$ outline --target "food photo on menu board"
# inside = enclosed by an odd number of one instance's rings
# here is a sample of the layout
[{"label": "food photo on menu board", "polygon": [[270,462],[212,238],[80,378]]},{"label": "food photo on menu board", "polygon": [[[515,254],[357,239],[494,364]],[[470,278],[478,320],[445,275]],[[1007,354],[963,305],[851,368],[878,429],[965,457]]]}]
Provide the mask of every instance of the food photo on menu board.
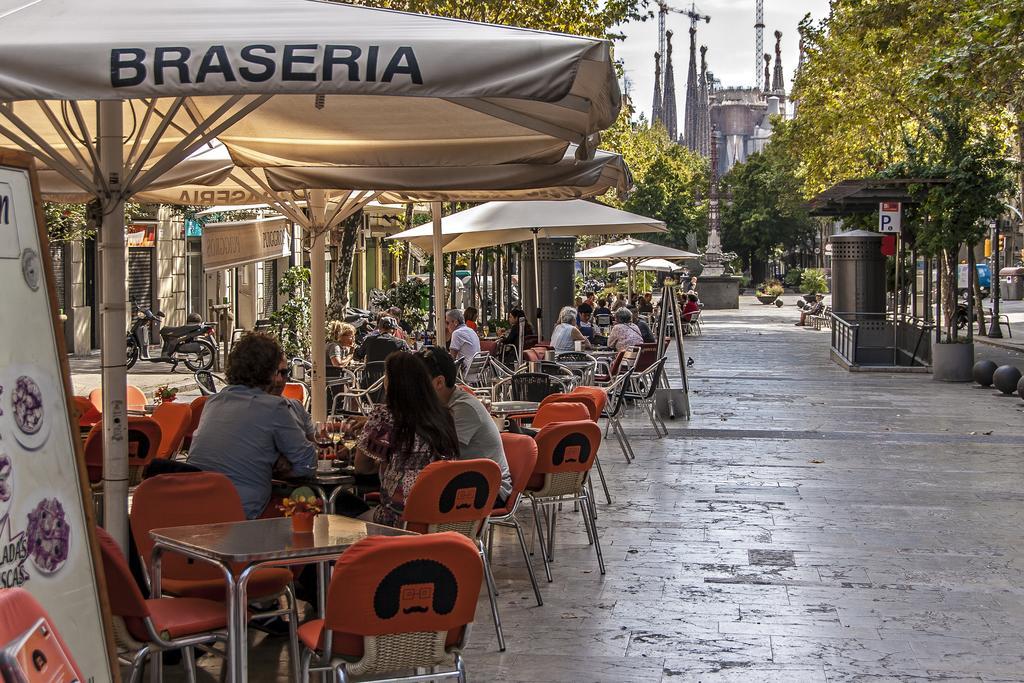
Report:
[{"label": "food photo on menu board", "polygon": [[[27,171],[0,165],[0,292],[0,320],[19,322],[0,326],[0,590],[21,588],[32,594],[42,613],[30,621],[19,623],[16,632],[4,631],[0,640],[0,670],[5,681],[52,682],[112,680],[114,673],[108,655],[104,613],[90,541],[89,523],[80,476],[75,441],[79,436],[72,432],[60,344],[56,338],[46,262],[39,257],[45,247],[36,220],[36,201]],[[11,626],[6,614],[0,614],[0,627]]]}]

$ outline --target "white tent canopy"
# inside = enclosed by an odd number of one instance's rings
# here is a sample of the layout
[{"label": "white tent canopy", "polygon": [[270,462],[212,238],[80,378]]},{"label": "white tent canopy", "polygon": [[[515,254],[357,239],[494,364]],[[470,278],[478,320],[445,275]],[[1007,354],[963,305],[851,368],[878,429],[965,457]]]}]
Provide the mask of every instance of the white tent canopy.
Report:
[{"label": "white tent canopy", "polygon": [[[572,200],[568,201],[493,201],[444,218],[441,222],[441,237],[444,244],[443,252],[451,252],[533,240],[535,297],[539,305],[541,288],[537,242],[539,238],[655,232],[666,232],[665,224],[660,221],[610,207],[595,201]],[[422,248],[432,242],[432,236],[425,225],[393,235],[389,239],[403,239]],[[538,315],[537,330],[543,329]]]},{"label": "white tent canopy", "polygon": [[[578,143],[580,158],[592,157],[598,132],[614,122],[621,104],[608,41],[309,0],[182,0],[178,2],[106,0],[0,0],[0,146],[20,147],[100,201],[104,217],[98,234],[103,266],[101,282],[105,517],[108,529],[124,548],[127,540],[127,425],[124,329],[127,317],[123,203],[216,137],[229,149],[236,164],[259,167],[304,165],[449,166],[559,162],[570,143]],[[308,207],[315,234],[322,234],[328,215],[324,196],[315,196]],[[245,680],[246,671],[233,670],[233,680]],[[372,200],[359,194],[347,204]]]},{"label": "white tent canopy", "polygon": [[639,262],[652,258],[671,259],[698,258],[698,254],[628,237],[621,240],[612,242],[579,252],[575,256],[576,260],[609,260],[622,261],[626,266],[628,294],[632,297],[632,278],[629,277]]},{"label": "white tent canopy", "polygon": [[699,254],[677,249],[663,245],[628,237],[621,240],[611,242],[576,253],[575,260],[622,260],[634,266],[640,261],[652,258],[669,259],[698,258]]},{"label": "white tent canopy", "polygon": [[[656,258],[652,258],[637,263],[632,270],[640,270],[658,272],[671,272],[682,269],[683,267],[664,259]],[[627,272],[629,268],[628,264],[624,262],[618,262],[607,269],[609,273]]]},{"label": "white tent canopy", "polygon": [[[441,230],[445,253],[532,240],[536,236],[542,238],[588,235],[604,235],[666,231],[664,222],[610,207],[595,201],[571,200],[567,201],[493,201],[443,218]],[[429,248],[431,241],[430,226],[420,226],[394,235],[388,239],[406,240],[421,248]]]}]

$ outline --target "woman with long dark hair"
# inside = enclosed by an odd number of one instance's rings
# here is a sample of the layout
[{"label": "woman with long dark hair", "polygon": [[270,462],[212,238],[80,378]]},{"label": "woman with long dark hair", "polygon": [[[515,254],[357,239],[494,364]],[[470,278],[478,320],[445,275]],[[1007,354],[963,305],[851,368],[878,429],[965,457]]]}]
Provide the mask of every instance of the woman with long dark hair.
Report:
[{"label": "woman with long dark hair", "polygon": [[438,397],[425,363],[416,355],[403,352],[394,352],[386,358],[385,375],[386,401],[370,412],[356,446],[355,466],[358,473],[379,472],[381,484],[381,503],[373,512],[373,519],[377,523],[395,526],[399,523],[407,496],[420,471],[433,461],[459,458],[459,445],[451,413]]}]

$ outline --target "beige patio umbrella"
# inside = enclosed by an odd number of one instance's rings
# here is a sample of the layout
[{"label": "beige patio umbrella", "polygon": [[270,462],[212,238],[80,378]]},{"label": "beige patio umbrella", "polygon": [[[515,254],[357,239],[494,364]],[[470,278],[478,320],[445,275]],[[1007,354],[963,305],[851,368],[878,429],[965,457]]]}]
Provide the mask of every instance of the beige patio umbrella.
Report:
[{"label": "beige patio umbrella", "polygon": [[[611,124],[619,113],[620,96],[607,41],[309,0],[183,0],[177,2],[106,0],[38,0],[0,5],[0,146],[20,147],[100,201],[104,216],[98,237],[104,265],[101,279],[105,508],[108,530],[125,548],[127,539],[127,424],[124,328],[127,319],[123,204],[216,136],[235,154],[255,166],[308,164],[398,166],[558,162],[571,141],[579,144],[582,158],[593,156],[597,132]],[[317,226],[326,213],[312,210]]]},{"label": "beige patio umbrella", "polygon": [[[536,300],[539,304],[541,288],[537,244],[539,237],[568,237],[582,235],[607,235],[666,231],[665,224],[661,221],[610,207],[595,201],[571,200],[567,201],[493,201],[444,218],[441,227],[444,252],[454,252],[495,245],[529,241],[533,243]],[[389,239],[405,240],[423,248],[433,240],[432,234],[424,225],[391,236]],[[542,319],[537,318],[538,330],[542,329]]]},{"label": "beige patio umbrella", "polygon": [[[499,197],[549,196],[554,198],[588,196],[612,189],[624,195],[631,187],[631,175],[620,155],[600,151],[590,160],[576,160],[576,147],[571,144],[564,159],[556,164],[502,164],[473,167],[421,167],[413,169],[372,167],[347,167],[338,174],[322,167],[244,168],[233,166],[225,148],[219,145],[187,158],[166,175],[187,182],[179,187],[167,182],[136,195],[140,200],[172,204],[212,205],[219,201],[224,208],[268,207],[284,215],[304,229],[311,242],[311,330],[326,328],[326,264],[324,256],[325,239],[329,231],[358,210],[371,206],[375,197],[384,195],[396,201],[430,201],[434,208],[441,199],[455,201]],[[312,411],[315,420],[326,419],[325,343],[322,335],[313,334],[311,347],[312,363]],[[52,172],[43,184],[44,196],[81,201],[88,199],[70,193]],[[444,308],[438,305],[435,331],[439,339],[444,333]],[[220,179],[216,184],[198,185],[187,183],[190,173],[212,181]],[[333,182],[345,182],[352,190],[327,189]],[[424,249],[441,248],[441,242],[430,239]],[[397,188],[383,194],[370,188],[378,186]],[[434,257],[440,262],[440,250]]]},{"label": "beige patio umbrella", "polygon": [[[637,263],[632,270],[639,270],[657,272],[671,272],[682,269],[682,267],[665,259],[657,258],[651,258]],[[625,272],[629,272],[629,265],[624,262],[619,262],[609,267],[607,271],[611,273]]]},{"label": "beige patio umbrella", "polygon": [[624,239],[611,242],[576,253],[575,258],[579,260],[613,260],[625,262],[627,269],[627,280],[628,296],[632,298],[632,287],[631,274],[639,262],[652,258],[671,259],[696,258],[698,254],[629,237]]}]

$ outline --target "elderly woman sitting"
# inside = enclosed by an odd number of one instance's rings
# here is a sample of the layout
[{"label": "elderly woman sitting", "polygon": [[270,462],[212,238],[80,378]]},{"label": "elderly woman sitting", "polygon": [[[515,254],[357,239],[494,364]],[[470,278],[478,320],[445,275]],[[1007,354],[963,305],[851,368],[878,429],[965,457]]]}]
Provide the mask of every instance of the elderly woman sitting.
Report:
[{"label": "elderly woman sitting", "polygon": [[616,350],[624,350],[633,346],[639,346],[644,342],[643,335],[640,329],[633,321],[633,313],[627,308],[623,307],[615,311],[614,315],[615,323],[608,337],[607,345]]},{"label": "elderly woman sitting", "polygon": [[577,310],[568,306],[562,308],[559,314],[559,322],[555,327],[551,336],[551,344],[556,352],[561,353],[575,350],[575,342],[581,342],[582,348],[591,348],[590,342],[576,326],[577,318]]}]

